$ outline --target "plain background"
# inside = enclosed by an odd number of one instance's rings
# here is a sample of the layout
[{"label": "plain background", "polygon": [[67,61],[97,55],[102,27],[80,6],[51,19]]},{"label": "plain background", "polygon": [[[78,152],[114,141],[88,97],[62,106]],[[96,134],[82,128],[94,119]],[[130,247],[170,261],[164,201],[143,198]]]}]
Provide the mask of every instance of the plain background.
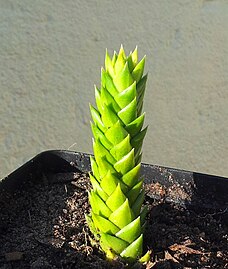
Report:
[{"label": "plain background", "polygon": [[213,174],[228,176],[228,135],[228,15],[228,0],[186,0],[126,1],[99,0],[89,1],[67,0],[41,0],[37,1],[25,0],[0,0],[0,179],[41,151],[49,149],[70,149],[92,153],[89,107],[89,102],[94,103],[94,84],[100,85],[100,68],[103,64],[106,47],[110,53],[119,49],[121,42],[127,53],[138,45],[140,57],[147,55],[146,70],[149,74],[144,109],[146,113],[146,123],[150,127],[145,139],[143,161],[150,163]]}]

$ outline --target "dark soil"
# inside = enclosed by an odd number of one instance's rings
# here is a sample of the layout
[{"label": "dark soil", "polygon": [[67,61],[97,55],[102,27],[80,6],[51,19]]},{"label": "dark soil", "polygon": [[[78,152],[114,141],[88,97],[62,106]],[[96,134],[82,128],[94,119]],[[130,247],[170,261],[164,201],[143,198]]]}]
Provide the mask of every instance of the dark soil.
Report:
[{"label": "dark soil", "polygon": [[[0,269],[25,268],[101,268],[124,268],[123,262],[117,261],[110,263],[106,261],[103,255],[96,246],[91,246],[90,233],[85,220],[85,214],[89,213],[89,207],[87,199],[87,192],[90,187],[87,175],[73,174],[67,174],[49,175],[44,182],[29,186],[13,194],[6,193],[0,194]],[[146,203],[149,209],[147,225],[144,238],[145,246],[145,252],[152,249],[151,261],[146,265],[141,266],[141,268],[166,269],[176,269],[183,268],[187,269],[198,268],[207,269],[205,268],[219,269],[228,268],[228,239],[227,228],[224,217],[227,213],[226,211],[218,212],[206,211],[200,212],[196,209],[187,209],[177,205],[154,200],[146,195]],[[156,190],[161,187],[155,184],[149,187]]]}]

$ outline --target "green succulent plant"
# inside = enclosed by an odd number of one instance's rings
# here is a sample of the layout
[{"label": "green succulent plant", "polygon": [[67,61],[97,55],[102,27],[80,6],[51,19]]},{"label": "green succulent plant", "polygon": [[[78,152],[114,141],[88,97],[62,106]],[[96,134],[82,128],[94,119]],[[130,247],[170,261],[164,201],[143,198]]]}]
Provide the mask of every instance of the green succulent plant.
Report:
[{"label": "green succulent plant", "polygon": [[105,69],[101,68],[101,85],[100,89],[95,86],[95,90],[96,108],[91,105],[90,109],[93,122],[91,125],[93,136],[93,143],[94,157],[91,157],[91,163],[92,173],[90,173],[90,179],[93,187],[89,194],[89,199],[91,206],[91,215],[87,220],[93,233],[98,236],[101,247],[106,254],[111,259],[118,256],[129,261],[134,261],[138,259],[142,256],[143,246],[143,233],[145,222],[146,208],[141,208],[144,200],[143,180],[140,176],[141,149],[147,128],[142,129],[145,115],[142,111],[144,93],[147,79],[147,75],[143,76],[145,61],[145,57],[138,62],[137,46],[127,57],[122,46],[121,47],[119,53],[114,52],[112,59],[106,50],[105,63]]}]

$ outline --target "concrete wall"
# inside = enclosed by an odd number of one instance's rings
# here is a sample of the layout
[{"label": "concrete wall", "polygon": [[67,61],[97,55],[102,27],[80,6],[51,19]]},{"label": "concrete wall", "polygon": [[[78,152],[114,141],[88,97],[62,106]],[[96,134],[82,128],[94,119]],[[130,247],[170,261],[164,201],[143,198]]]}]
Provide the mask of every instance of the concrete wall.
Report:
[{"label": "concrete wall", "polygon": [[128,1],[96,0],[92,1],[64,0],[0,0],[0,178],[12,171],[39,152],[49,149],[68,149],[72,144],[71,150],[91,152],[91,135],[89,123],[90,119],[88,103],[94,101],[93,83],[99,84],[100,74],[100,67],[103,63],[105,48],[118,50],[122,42],[127,53],[138,45],[140,56],[147,55],[147,69],[149,76],[144,108],[147,113],[146,123],[149,127],[144,146],[144,161],[151,163],[221,175],[228,176],[228,135],[228,30],[228,0],[186,0]]}]

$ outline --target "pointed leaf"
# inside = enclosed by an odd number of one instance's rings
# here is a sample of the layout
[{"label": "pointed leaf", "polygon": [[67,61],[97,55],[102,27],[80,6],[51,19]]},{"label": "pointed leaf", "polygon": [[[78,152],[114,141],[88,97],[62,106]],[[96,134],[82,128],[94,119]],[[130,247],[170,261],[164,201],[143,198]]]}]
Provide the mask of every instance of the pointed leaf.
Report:
[{"label": "pointed leaf", "polygon": [[108,89],[102,87],[100,91],[100,95],[102,106],[102,110],[100,111],[103,111],[104,104],[106,104],[108,106],[112,107],[116,113],[120,111],[121,109],[110,93],[106,90]]},{"label": "pointed leaf", "polygon": [[104,71],[103,74],[103,75],[105,79],[105,86],[103,86],[104,89],[105,87],[107,91],[113,96],[114,96],[119,93],[118,92],[118,91],[115,86],[112,79],[109,74]]},{"label": "pointed leaf", "polygon": [[114,211],[120,207],[124,202],[126,200],[126,196],[123,193],[120,187],[120,184],[118,184],[114,192],[110,195],[106,201],[107,206],[113,211]]},{"label": "pointed leaf", "polygon": [[126,125],[130,123],[136,119],[137,115],[137,107],[136,96],[133,101],[131,101],[128,105],[118,112],[118,116],[124,123]]},{"label": "pointed leaf", "polygon": [[114,234],[118,232],[119,230],[119,228],[110,221],[107,219],[103,217],[96,214],[92,213],[92,218],[97,229],[98,228],[101,232],[105,233]]},{"label": "pointed leaf", "polygon": [[100,186],[95,177],[93,177],[93,176],[91,173],[89,174],[91,183],[93,187],[93,190],[98,193],[98,194],[102,199],[102,200],[106,201],[108,198],[108,196]]},{"label": "pointed leaf", "polygon": [[106,175],[102,179],[100,183],[102,189],[109,195],[111,195],[114,191],[116,188],[118,184],[120,184],[121,190],[125,193],[129,190],[128,186],[127,186],[116,177],[108,171]]},{"label": "pointed leaf", "polygon": [[148,213],[148,209],[147,206],[144,206],[141,211],[140,216],[141,221],[141,225],[144,225],[146,220],[146,217]]},{"label": "pointed leaf", "polygon": [[142,115],[138,117],[133,121],[126,125],[126,129],[128,133],[129,132],[132,138],[134,136],[141,131],[144,121],[145,115],[145,113],[142,114]]},{"label": "pointed leaf", "polygon": [[128,199],[126,199],[126,201],[116,210],[110,215],[109,220],[121,229],[131,222],[133,219],[133,215],[131,209],[129,205]]},{"label": "pointed leaf", "polygon": [[104,109],[102,115],[102,121],[107,128],[112,126],[117,122],[119,121],[119,118],[113,110],[111,106],[109,105],[104,105]]},{"label": "pointed leaf", "polygon": [[123,139],[120,143],[114,146],[110,151],[111,155],[118,161],[121,159],[131,151],[132,147],[130,143],[130,135],[127,136],[127,137]]},{"label": "pointed leaf", "polygon": [[127,106],[136,96],[136,82],[133,82],[130,86],[121,92],[116,95],[114,96],[116,97],[114,97],[120,108],[123,108]]},{"label": "pointed leaf", "polygon": [[111,143],[114,145],[120,143],[128,134],[126,130],[124,128],[120,122],[121,121],[118,121],[106,131],[105,135],[110,142]]},{"label": "pointed leaf", "polygon": [[133,187],[127,194],[127,197],[129,200],[130,205],[132,205],[138,196],[142,188],[143,180],[141,180],[134,186]]},{"label": "pointed leaf", "polygon": [[116,188],[119,182],[119,181],[118,177],[117,179],[114,175],[113,176],[109,170],[107,173],[102,179],[100,183],[102,189],[109,195],[111,195]]},{"label": "pointed leaf", "polygon": [[127,173],[126,173],[122,176],[122,180],[125,184],[131,188],[135,185],[138,180],[140,172],[141,165],[139,164],[136,166]]},{"label": "pointed leaf", "polygon": [[103,133],[106,129],[101,119],[100,114],[92,105],[90,105],[90,109],[91,115],[95,125],[98,126],[98,127]]},{"label": "pointed leaf", "polygon": [[134,155],[134,147],[131,151],[120,160],[114,164],[114,166],[115,170],[123,175],[129,171],[133,168],[135,164]]},{"label": "pointed leaf", "polygon": [[135,216],[138,216],[140,213],[142,205],[144,200],[145,192],[143,189],[141,193],[140,193],[132,206],[132,211],[134,212]]},{"label": "pointed leaf", "polygon": [[132,72],[136,65],[138,60],[137,50],[137,46],[133,52],[130,52],[130,53],[127,59],[129,68],[129,71]]},{"label": "pointed leaf", "polygon": [[116,163],[116,160],[110,153],[102,144],[100,141],[100,139],[99,139],[95,141],[93,141],[93,148],[95,159],[98,155],[99,157],[103,157],[105,156],[108,162],[113,165]]},{"label": "pointed leaf", "polygon": [[132,72],[135,66],[134,65],[132,58],[132,50],[127,58],[128,65],[130,73],[131,72]]},{"label": "pointed leaf", "polygon": [[118,56],[117,55],[116,51],[115,50],[112,58],[112,62],[113,68],[115,64]]},{"label": "pointed leaf", "polygon": [[96,103],[98,110],[98,111],[102,111],[103,109],[103,105],[102,107],[100,92],[98,88],[94,85],[95,91],[95,97]]},{"label": "pointed leaf", "polygon": [[137,109],[137,114],[138,116],[142,114],[143,102],[140,104],[138,104]]},{"label": "pointed leaf", "polygon": [[145,55],[142,60],[137,64],[132,72],[132,76],[137,83],[138,83],[141,78],[143,74],[145,62]]},{"label": "pointed leaf", "polygon": [[93,219],[92,221],[92,217],[91,214],[85,214],[85,218],[90,230],[93,234],[96,240],[98,241],[99,239],[99,234],[96,226],[95,225]]},{"label": "pointed leaf", "polygon": [[120,73],[116,73],[118,74],[113,78],[113,82],[118,91],[120,92],[124,90],[130,86],[134,81],[128,67],[127,61],[123,69]]},{"label": "pointed leaf", "polygon": [[102,144],[106,149],[110,150],[113,146],[111,142],[109,142],[109,141],[105,136],[103,132],[94,124],[91,121],[91,129],[95,140],[98,140],[99,139]]},{"label": "pointed leaf", "polygon": [[107,161],[105,157],[101,157],[97,156],[96,158],[96,162],[98,166],[99,172],[100,177],[102,178],[106,175],[109,170],[112,174],[116,175],[118,174],[114,167]]},{"label": "pointed leaf", "polygon": [[146,76],[143,76],[137,84],[137,93],[139,99],[143,94],[144,94],[147,80],[148,75],[144,75]]},{"label": "pointed leaf", "polygon": [[142,157],[142,153],[138,154],[140,155],[136,155],[135,159],[135,163],[138,164],[141,162]]},{"label": "pointed leaf", "polygon": [[116,74],[120,73],[123,69],[125,65],[126,61],[126,57],[123,47],[121,47],[117,57],[117,59],[115,63],[114,70],[115,68],[115,74]]},{"label": "pointed leaf", "polygon": [[114,251],[115,253],[120,254],[123,250],[127,248],[128,244],[128,243],[123,240],[116,237],[108,234],[106,233],[102,233],[101,236],[100,243],[101,241],[101,246],[104,251],[106,251],[110,249]]},{"label": "pointed leaf", "polygon": [[105,203],[99,196],[96,192],[92,190],[89,194],[89,199],[92,209],[93,213],[104,217],[109,218],[109,217],[112,212],[107,206]]},{"label": "pointed leaf", "polygon": [[113,66],[112,61],[108,53],[108,50],[106,49],[105,63],[105,67],[108,73],[113,77],[115,74]]},{"label": "pointed leaf", "polygon": [[100,180],[100,176],[97,164],[94,157],[90,156],[90,162],[92,171],[94,176],[99,183]]},{"label": "pointed leaf", "polygon": [[138,61],[138,50],[137,45],[134,51],[133,51],[131,56],[132,60],[132,61],[134,64],[134,66],[136,66]]},{"label": "pointed leaf", "polygon": [[131,139],[131,145],[137,150],[139,147],[141,150],[142,143],[146,133],[147,129],[147,127],[145,128],[139,133]]},{"label": "pointed leaf", "polygon": [[145,253],[147,254],[145,254],[139,259],[139,263],[146,263],[150,261],[150,259],[152,251],[150,250],[149,250]]},{"label": "pointed leaf", "polygon": [[142,255],[143,243],[143,235],[139,235],[141,236],[137,239],[131,244],[126,248],[124,249],[120,255],[121,257],[132,260],[136,260],[138,258]]},{"label": "pointed leaf", "polygon": [[101,71],[101,87],[105,87],[106,85],[106,72],[102,66]]},{"label": "pointed leaf", "polygon": [[141,232],[141,226],[140,217],[139,217],[127,225],[122,229],[115,234],[116,236],[117,237],[123,240],[129,242],[127,243],[131,243],[140,236]]}]

